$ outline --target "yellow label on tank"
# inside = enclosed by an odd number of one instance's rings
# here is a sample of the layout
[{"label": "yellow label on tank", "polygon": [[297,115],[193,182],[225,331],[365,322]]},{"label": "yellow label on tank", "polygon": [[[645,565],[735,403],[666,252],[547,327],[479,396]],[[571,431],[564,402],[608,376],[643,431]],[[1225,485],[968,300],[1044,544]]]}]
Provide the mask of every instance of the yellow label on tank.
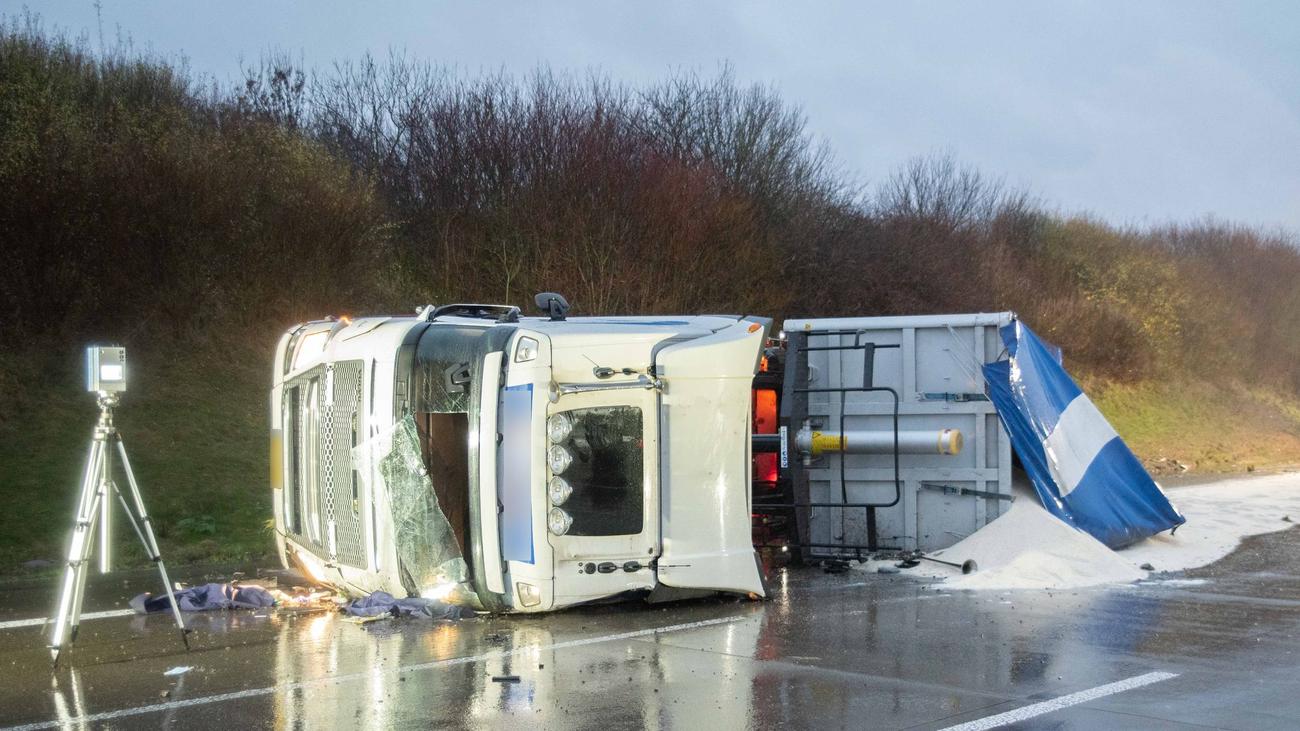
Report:
[{"label": "yellow label on tank", "polygon": [[825,434],[821,432],[813,432],[811,444],[813,457],[825,452],[836,452],[843,451],[844,445],[844,440],[840,435],[832,434]]}]

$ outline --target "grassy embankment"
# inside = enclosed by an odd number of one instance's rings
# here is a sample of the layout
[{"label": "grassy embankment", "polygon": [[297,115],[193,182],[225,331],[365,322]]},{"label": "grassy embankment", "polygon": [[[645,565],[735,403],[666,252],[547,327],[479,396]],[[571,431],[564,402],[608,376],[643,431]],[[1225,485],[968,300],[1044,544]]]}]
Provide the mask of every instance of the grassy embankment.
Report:
[{"label": "grassy embankment", "polygon": [[[260,348],[248,347],[198,353],[131,350],[131,390],[123,396],[116,421],[156,527],[165,557],[174,562],[263,560],[273,550],[268,486],[266,392],[270,343]],[[98,411],[93,395],[84,391],[78,351],[68,351],[65,368],[39,372],[15,362],[10,354],[0,359],[0,376],[9,381],[6,394],[23,394],[6,405],[10,417],[0,421],[0,482],[9,508],[0,512],[0,574],[12,572],[28,561],[61,557],[74,510],[78,483]],[[121,565],[141,565],[145,556],[119,509],[115,529]]]},{"label": "grassy embankment", "polygon": [[1233,384],[1146,382],[1134,384],[1107,383],[1098,379],[1083,379],[1099,408],[1153,474],[1208,473],[1281,469],[1300,465],[1300,403],[1276,392]]}]

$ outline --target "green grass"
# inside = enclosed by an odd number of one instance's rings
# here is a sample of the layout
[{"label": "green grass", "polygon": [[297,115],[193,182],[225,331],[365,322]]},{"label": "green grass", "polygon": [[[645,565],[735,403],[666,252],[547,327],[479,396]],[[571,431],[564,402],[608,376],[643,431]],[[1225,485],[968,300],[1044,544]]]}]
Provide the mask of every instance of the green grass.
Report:
[{"label": "green grass", "polygon": [[1181,465],[1195,472],[1229,472],[1300,465],[1300,404],[1266,389],[1198,382],[1155,383],[1149,382],[1134,384],[1085,380],[1084,386],[1100,409],[1153,473],[1183,472]]},{"label": "green grass", "polygon": [[[131,385],[117,412],[117,423],[160,538],[165,559],[176,563],[257,560],[273,553],[273,539],[267,523],[272,511],[268,486],[267,405],[269,346],[240,350],[210,348],[200,353],[167,353],[130,349]],[[83,391],[76,368],[57,366],[43,370],[23,365],[18,354],[0,359],[0,396],[20,394],[7,400],[14,406],[0,423],[0,495],[6,508],[0,511],[0,573],[13,572],[30,559],[58,559],[64,552],[92,428],[98,413],[93,396]],[[122,566],[143,564],[146,559],[126,521],[119,517],[114,531]],[[43,357],[42,362],[81,364],[76,352]]]}]

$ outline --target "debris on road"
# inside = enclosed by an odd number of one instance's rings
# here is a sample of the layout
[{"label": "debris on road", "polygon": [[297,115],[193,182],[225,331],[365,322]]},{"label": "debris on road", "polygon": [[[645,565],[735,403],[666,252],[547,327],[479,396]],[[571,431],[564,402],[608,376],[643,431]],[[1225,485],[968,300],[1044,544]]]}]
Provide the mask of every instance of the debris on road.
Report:
[{"label": "debris on road", "polygon": [[[259,586],[252,585],[208,583],[179,590],[174,595],[181,611],[192,612],[231,609],[252,609],[273,606],[276,600],[270,592]],[[144,614],[167,611],[171,608],[167,596],[155,596],[146,592],[131,599],[129,603],[132,609],[138,614]]]},{"label": "debris on road", "polygon": [[[227,583],[212,582],[188,587],[176,584],[176,597],[179,608],[186,612],[196,612],[222,610],[273,608],[277,610],[299,612],[334,611],[347,604],[347,599],[335,591],[313,587],[293,586],[289,592],[276,588],[275,580],[254,579],[250,580],[233,580]],[[165,595],[156,596],[147,592],[131,598],[129,605],[138,615],[167,611],[171,608]]]},{"label": "debris on road", "polygon": [[476,616],[473,610],[463,607],[442,602],[438,600],[418,597],[399,599],[386,592],[377,591],[365,597],[355,600],[344,607],[344,611],[353,617],[368,618],[382,618],[388,616],[420,616],[436,619],[456,620]]},{"label": "debris on road", "polygon": [[193,666],[178,666],[170,668],[169,670],[163,672],[163,675],[168,677],[181,675],[193,670]]},{"label": "debris on road", "polygon": [[363,625],[385,620],[392,619],[394,615],[388,614],[381,614],[372,616],[346,616],[343,621],[359,625]]},{"label": "debris on road", "polygon": [[277,610],[304,613],[324,611],[333,611],[341,608],[349,602],[345,597],[332,590],[294,586],[290,592],[275,589],[271,591],[276,600],[275,606]]}]

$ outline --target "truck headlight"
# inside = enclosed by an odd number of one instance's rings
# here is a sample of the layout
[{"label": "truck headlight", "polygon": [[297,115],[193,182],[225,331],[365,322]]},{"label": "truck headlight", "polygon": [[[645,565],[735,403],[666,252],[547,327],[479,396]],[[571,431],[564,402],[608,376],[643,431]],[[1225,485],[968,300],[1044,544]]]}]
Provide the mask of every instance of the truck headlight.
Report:
[{"label": "truck headlight", "polygon": [[547,422],[547,430],[550,441],[557,444],[562,442],[572,433],[573,425],[571,418],[567,414],[561,413],[550,416]]},{"label": "truck headlight", "polygon": [[516,347],[514,361],[518,363],[532,361],[536,358],[538,351],[538,341],[529,337],[520,337]]},{"label": "truck headlight", "polygon": [[572,486],[562,477],[556,476],[551,478],[549,485],[549,496],[551,504],[557,506],[562,504],[569,498],[573,491]]},{"label": "truck headlight", "polygon": [[541,594],[538,588],[529,583],[521,582],[516,582],[516,592],[522,606],[527,607],[537,606],[541,601]]},{"label": "truck headlight", "polygon": [[552,445],[548,451],[548,463],[552,473],[556,475],[563,473],[569,467],[572,462],[572,454],[565,447],[558,445]]},{"label": "truck headlight", "polygon": [[573,519],[568,513],[557,507],[552,507],[548,514],[548,528],[550,532],[556,535],[564,535],[572,525]]}]

